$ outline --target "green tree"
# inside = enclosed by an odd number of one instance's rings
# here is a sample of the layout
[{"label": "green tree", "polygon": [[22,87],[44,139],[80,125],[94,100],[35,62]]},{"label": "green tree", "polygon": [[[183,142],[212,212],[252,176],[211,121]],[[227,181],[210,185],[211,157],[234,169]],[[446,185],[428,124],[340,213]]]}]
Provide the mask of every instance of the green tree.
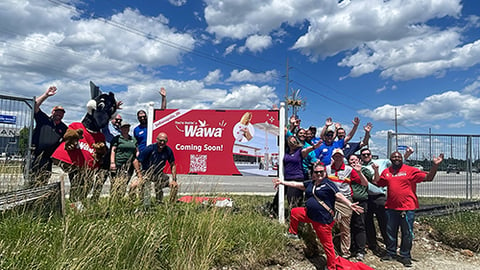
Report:
[{"label": "green tree", "polygon": [[27,127],[25,127],[21,129],[19,133],[19,146],[18,144],[20,154],[23,156],[25,155],[28,149],[29,145],[29,128]]}]

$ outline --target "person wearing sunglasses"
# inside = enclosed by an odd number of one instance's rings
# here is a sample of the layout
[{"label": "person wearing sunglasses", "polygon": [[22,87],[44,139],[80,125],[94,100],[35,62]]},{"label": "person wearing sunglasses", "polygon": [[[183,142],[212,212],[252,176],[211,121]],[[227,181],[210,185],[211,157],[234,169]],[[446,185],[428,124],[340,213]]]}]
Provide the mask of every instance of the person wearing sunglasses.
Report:
[{"label": "person wearing sunglasses", "polygon": [[121,134],[121,131],[122,117],[120,114],[116,114],[114,118],[109,122],[107,126],[101,129],[102,133],[105,135],[106,143],[107,147],[110,147],[110,143],[114,137]]},{"label": "person wearing sunglasses", "polygon": [[[163,188],[170,187],[170,197],[174,196],[178,187],[177,182],[177,177],[175,159],[172,149],[167,145],[168,137],[165,132],[160,132],[156,138],[156,142],[147,146],[144,150],[140,152],[137,158],[133,162],[134,167],[137,174],[137,180],[132,182],[130,186],[130,196],[135,196],[135,191],[139,186],[142,194],[146,194],[144,198],[144,203],[147,207],[149,203],[150,193],[149,183],[153,181],[156,195],[156,203],[159,204],[163,202]],[[172,176],[172,180],[164,171],[167,161],[170,166]]]},{"label": "person wearing sunglasses", "polygon": [[279,179],[274,179],[274,186],[283,185],[289,187],[300,189],[305,191],[306,202],[304,207],[296,207],[291,210],[289,227],[287,237],[295,239],[298,239],[298,227],[300,222],[307,223],[311,223],[314,230],[322,245],[326,255],[327,269],[331,270],[336,269],[336,258],[332,234],[332,230],[334,223],[335,200],[342,202],[352,210],[359,213],[363,212],[363,208],[359,207],[357,203],[353,203],[343,195],[336,185],[327,178],[326,168],[321,162],[317,162],[313,167],[312,180],[308,180],[303,182],[291,181],[282,181]]},{"label": "person wearing sunglasses", "polygon": [[[362,172],[369,182],[368,185],[368,194],[367,209],[365,215],[365,224],[368,248],[377,256],[383,256],[385,251],[377,244],[377,231],[374,220],[375,218],[377,221],[379,230],[384,244],[386,244],[387,239],[386,228],[386,220],[385,207],[387,187],[379,187],[373,183],[375,170],[372,167],[378,167],[378,171],[380,172],[392,165],[390,159],[374,159],[370,148],[364,148],[360,150],[360,157],[362,165]],[[414,153],[414,149],[408,146],[403,156],[404,160],[407,160],[410,155]]]},{"label": "person wearing sunglasses", "polygon": [[[134,129],[133,133],[138,145],[138,149],[140,153],[142,151],[146,148],[147,144],[147,136],[148,132],[147,128],[148,120],[147,114],[145,110],[141,110],[137,111],[137,120],[139,121],[139,125],[137,125]],[[160,94],[162,98],[161,107],[162,110],[167,108],[166,93],[167,95],[166,89],[162,87],[159,91],[159,95]]]}]

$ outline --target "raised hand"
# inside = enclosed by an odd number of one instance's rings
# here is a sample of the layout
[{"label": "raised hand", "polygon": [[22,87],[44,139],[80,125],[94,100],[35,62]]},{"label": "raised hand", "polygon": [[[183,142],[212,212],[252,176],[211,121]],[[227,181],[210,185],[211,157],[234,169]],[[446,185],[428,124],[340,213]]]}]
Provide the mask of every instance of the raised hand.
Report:
[{"label": "raised hand", "polygon": [[442,152],[438,157],[434,157],[433,159],[433,163],[434,165],[438,165],[442,162],[444,158],[444,154]]},{"label": "raised hand", "polygon": [[123,105],[123,101],[117,101],[117,110],[122,109],[121,106]]},{"label": "raised hand", "polygon": [[373,127],[372,123],[370,122],[368,122],[364,127],[364,131],[370,133]]},{"label": "raised hand", "polygon": [[325,124],[327,127],[332,125],[333,123],[332,118],[330,117],[328,117],[325,122]]},{"label": "raised hand", "polygon": [[48,97],[52,96],[56,94],[57,88],[54,86],[50,86],[46,91],[45,93],[47,96]]},{"label": "raised hand", "polygon": [[166,97],[166,89],[162,87],[159,91],[159,93],[162,97]]},{"label": "raised hand", "polygon": [[358,126],[360,122],[360,121],[359,117],[355,117],[352,121],[352,123],[354,126]]}]

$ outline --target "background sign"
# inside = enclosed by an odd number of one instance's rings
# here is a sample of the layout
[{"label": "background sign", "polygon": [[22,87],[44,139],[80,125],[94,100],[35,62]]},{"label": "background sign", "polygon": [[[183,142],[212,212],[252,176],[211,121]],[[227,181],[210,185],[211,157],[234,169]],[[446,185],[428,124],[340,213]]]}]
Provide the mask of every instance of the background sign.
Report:
[{"label": "background sign", "polygon": [[9,124],[16,124],[16,116],[6,115],[0,115],[0,123]]},{"label": "background sign", "polygon": [[270,175],[278,156],[278,139],[279,129],[278,110],[181,110],[167,109],[165,110],[154,110],[152,142],[153,144],[159,132],[166,132],[168,136],[168,146],[172,148],[176,159],[177,173],[184,174],[229,175],[251,174],[260,175]]}]

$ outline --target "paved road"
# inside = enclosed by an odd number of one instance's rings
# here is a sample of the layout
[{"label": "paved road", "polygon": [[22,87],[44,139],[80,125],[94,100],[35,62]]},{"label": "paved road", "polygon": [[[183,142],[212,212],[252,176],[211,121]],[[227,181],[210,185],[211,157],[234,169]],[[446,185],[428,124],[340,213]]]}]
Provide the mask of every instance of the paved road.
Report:
[{"label": "paved road", "polygon": [[[180,194],[190,194],[194,193],[207,194],[237,193],[248,194],[273,195],[274,193],[272,182],[273,177],[263,176],[259,174],[271,175],[275,172],[262,172],[251,166],[246,166],[239,169],[246,175],[242,176],[216,176],[194,175],[179,175],[178,179],[180,186]],[[417,185],[417,194],[420,196],[439,196],[446,197],[467,198],[467,191],[470,195],[470,189],[467,190],[467,175],[464,171],[459,174],[446,174],[446,172],[438,172],[433,182],[429,183],[421,183]],[[1,190],[11,190],[22,185],[21,181],[11,180],[16,177],[3,175],[0,180]],[[480,174],[472,174],[472,193],[474,198],[480,198]],[[54,174],[51,181],[59,181],[62,176],[65,181],[66,192],[68,193],[70,185],[68,178],[59,168],[54,168]],[[108,180],[104,185],[103,194],[109,194],[110,183]],[[168,188],[164,191],[168,194]],[[8,182],[8,186],[4,185]]]},{"label": "paved road", "polygon": [[[239,193],[244,194],[252,194],[273,196],[275,191],[272,182],[273,177],[268,177],[275,172],[265,172],[263,176],[253,171],[244,176],[227,176],[193,175],[179,175],[177,176],[180,187],[179,194],[190,194],[194,193],[199,194],[222,194],[226,193],[231,194]],[[65,184],[66,193],[69,193],[70,184],[67,175],[59,168],[55,166],[53,173],[52,182],[60,181],[60,178],[63,177]],[[104,195],[109,194],[110,182],[108,179],[102,191]],[[168,194],[169,189],[163,190]],[[248,170],[244,166],[243,171]]]}]

